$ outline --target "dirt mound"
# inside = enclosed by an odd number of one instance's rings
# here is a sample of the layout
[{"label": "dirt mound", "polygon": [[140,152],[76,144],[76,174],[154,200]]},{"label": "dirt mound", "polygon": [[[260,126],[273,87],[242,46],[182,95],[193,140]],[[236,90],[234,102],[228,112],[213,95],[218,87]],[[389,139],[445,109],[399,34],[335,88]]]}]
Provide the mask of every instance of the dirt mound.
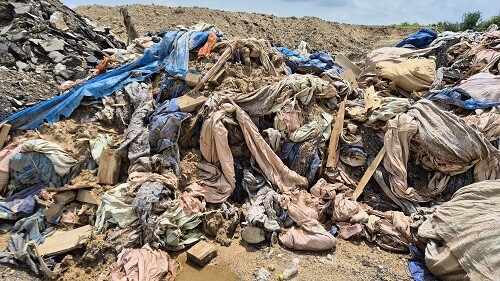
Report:
[{"label": "dirt mound", "polygon": [[[200,22],[204,22],[215,25],[227,37],[252,37],[266,39],[277,45],[294,48],[303,40],[307,42],[312,49],[325,50],[333,54],[341,53],[353,60],[360,60],[368,52],[378,47],[394,45],[409,34],[416,31],[412,28],[399,28],[383,26],[368,26],[344,24],[326,21],[315,17],[279,17],[272,15],[238,12],[230,12],[197,7],[188,8],[180,7],[175,8],[155,5],[126,5],[131,15],[139,34],[145,34],[150,31],[171,29],[179,25],[190,26]],[[97,5],[77,7],[76,11],[92,20],[109,26],[115,34],[123,39],[127,36],[119,9],[124,6],[112,7]]]}]

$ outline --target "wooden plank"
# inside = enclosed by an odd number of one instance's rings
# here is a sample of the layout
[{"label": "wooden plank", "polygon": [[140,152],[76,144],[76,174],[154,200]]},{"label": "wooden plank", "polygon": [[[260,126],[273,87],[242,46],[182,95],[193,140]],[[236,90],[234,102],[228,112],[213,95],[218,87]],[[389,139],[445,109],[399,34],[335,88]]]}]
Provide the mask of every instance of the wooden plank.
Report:
[{"label": "wooden plank", "polygon": [[339,55],[335,55],[335,62],[341,66],[346,69],[350,69],[352,70],[355,77],[359,77],[362,71],[361,69],[348,59],[348,58],[341,54],[337,54]]},{"label": "wooden plank", "polygon": [[0,149],[2,149],[5,143],[6,139],[7,138],[10,131],[11,125],[9,124],[3,123],[5,124],[1,125],[0,136]]},{"label": "wooden plank", "polygon": [[104,149],[101,155],[100,163],[98,171],[98,175],[97,175],[99,183],[104,184],[114,185],[118,183],[119,174],[121,162],[121,158],[115,149]]},{"label": "wooden plank", "polygon": [[74,249],[84,246],[88,241],[92,233],[92,227],[89,225],[87,225],[82,227],[68,231],[57,231],[52,235],[46,238],[44,242],[38,246],[38,253],[42,256],[48,256],[67,252]]},{"label": "wooden plank", "polygon": [[76,197],[76,192],[72,191],[63,191],[65,192],[60,192],[56,194],[53,195],[53,198],[56,203],[66,204],[73,201]]},{"label": "wooden plank", "polygon": [[82,189],[78,191],[76,198],[76,200],[82,202],[91,204],[98,205],[100,204],[100,200],[97,198],[95,196],[91,191],[83,189]]},{"label": "wooden plank", "polygon": [[359,88],[359,86],[357,82],[356,78],[352,70],[350,69],[348,69],[343,72],[342,72],[341,76],[342,78],[350,83],[353,90]]},{"label": "wooden plank", "polygon": [[176,99],[178,100],[179,110],[182,112],[191,112],[195,110],[200,106],[205,103],[205,102],[208,98],[202,95],[191,96],[189,95],[184,95]]},{"label": "wooden plank", "polygon": [[338,157],[336,157],[339,140],[340,135],[342,131],[343,127],[345,111],[345,100],[340,103],[338,113],[336,117],[335,121],[330,138],[329,145],[329,149],[327,161],[326,166],[328,168],[335,168],[338,163]]},{"label": "wooden plank", "polygon": [[384,157],[386,151],[386,147],[384,146],[379,152],[372,163],[370,165],[361,179],[358,184],[354,192],[354,200],[356,200],[360,196],[364,189],[366,185],[376,170],[380,163]]},{"label": "wooden plank", "polygon": [[210,261],[217,256],[217,251],[215,247],[205,241],[200,241],[195,245],[188,250],[187,253],[187,260],[201,267],[205,266]]},{"label": "wooden plank", "polygon": [[184,80],[187,83],[189,87],[194,87],[198,84],[201,79],[201,75],[187,72],[185,77]]}]

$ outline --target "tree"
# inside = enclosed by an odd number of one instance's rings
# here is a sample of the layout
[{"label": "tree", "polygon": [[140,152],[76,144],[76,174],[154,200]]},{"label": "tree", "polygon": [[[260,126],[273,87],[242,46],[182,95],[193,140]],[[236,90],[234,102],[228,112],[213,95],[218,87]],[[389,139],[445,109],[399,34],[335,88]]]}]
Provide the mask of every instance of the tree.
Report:
[{"label": "tree", "polygon": [[460,25],[460,29],[462,30],[466,30],[470,29],[474,30],[477,29],[477,28],[482,16],[480,11],[475,11],[477,12],[469,12],[464,14],[462,18],[462,22]]}]

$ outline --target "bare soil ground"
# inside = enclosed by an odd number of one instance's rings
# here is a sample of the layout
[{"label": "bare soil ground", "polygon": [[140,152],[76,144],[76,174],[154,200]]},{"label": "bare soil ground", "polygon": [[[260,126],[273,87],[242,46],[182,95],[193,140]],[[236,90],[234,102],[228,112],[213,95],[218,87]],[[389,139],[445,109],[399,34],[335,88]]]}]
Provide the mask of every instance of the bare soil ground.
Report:
[{"label": "bare soil ground", "polygon": [[[344,24],[326,21],[315,17],[280,17],[264,14],[237,12],[230,12],[197,7],[188,8],[180,7],[170,7],[154,5],[127,5],[138,33],[143,35],[151,31],[166,30],[181,25],[188,27],[200,22],[212,24],[226,36],[233,37],[252,37],[270,40],[274,44],[296,49],[301,40],[306,41],[312,49],[325,50],[333,54],[341,53],[354,60],[364,59],[365,54],[378,47],[395,45],[403,38],[413,32],[416,28],[400,28],[385,26],[368,26]],[[74,9],[79,13],[99,23],[109,26],[114,33],[122,40],[126,38],[126,32],[122,22],[122,17],[118,9],[125,6],[112,7],[97,5],[83,6]]]}]

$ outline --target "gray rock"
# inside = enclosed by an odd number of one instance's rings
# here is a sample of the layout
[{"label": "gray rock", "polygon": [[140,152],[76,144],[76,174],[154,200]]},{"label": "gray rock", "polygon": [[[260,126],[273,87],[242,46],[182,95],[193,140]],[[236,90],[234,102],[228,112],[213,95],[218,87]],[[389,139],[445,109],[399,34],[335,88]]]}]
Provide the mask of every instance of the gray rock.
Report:
[{"label": "gray rock", "polygon": [[11,5],[14,6],[14,12],[17,14],[22,15],[20,14],[30,13],[31,9],[32,9],[31,5],[22,3],[14,2],[10,2]]},{"label": "gray rock", "polygon": [[20,70],[27,70],[28,67],[29,69],[29,65],[21,61],[16,61],[16,63],[15,63],[17,68]]},{"label": "gray rock", "polygon": [[62,61],[65,57],[64,55],[57,51],[53,51],[48,54],[48,55],[51,60],[55,63],[58,63]]},{"label": "gray rock", "polygon": [[2,65],[9,66],[14,65],[15,61],[16,61],[13,55],[7,52],[3,52],[5,53],[0,53],[0,65]]},{"label": "gray rock", "polygon": [[265,235],[264,231],[257,227],[252,226],[248,226],[244,228],[243,227],[241,234],[242,237],[247,243],[252,244],[256,244],[264,241],[265,239]]},{"label": "gray rock", "polygon": [[82,64],[81,60],[74,56],[70,56],[72,57],[66,57],[63,62],[67,67],[71,68],[75,68],[82,65]]},{"label": "gray rock", "polygon": [[24,31],[18,32],[13,33],[9,36],[11,41],[15,42],[20,41],[25,41],[28,37],[28,32],[26,30],[22,30]]},{"label": "gray rock", "polygon": [[53,71],[53,73],[56,75],[60,75],[62,72],[66,70],[66,66],[64,64],[58,63],[54,66]]},{"label": "gray rock", "polygon": [[0,54],[3,53],[9,52],[8,51],[9,48],[8,45],[4,43],[0,43]]},{"label": "gray rock", "polygon": [[64,46],[65,42],[63,40],[56,38],[52,38],[54,39],[44,40],[40,43],[40,45],[44,50],[45,52],[49,53],[53,51],[57,51],[64,50]]},{"label": "gray rock", "polygon": [[13,106],[17,108],[19,108],[23,106],[23,103],[20,101],[14,98],[10,97],[8,97],[8,98],[12,105]]},{"label": "gray rock", "polygon": [[0,30],[0,35],[4,35],[5,34],[12,28],[12,24],[8,25],[2,28],[1,32]]},{"label": "gray rock", "polygon": [[27,59],[28,57],[24,51],[15,43],[11,42],[9,45],[9,50],[14,56],[23,61]]},{"label": "gray rock", "polygon": [[99,59],[98,59],[94,56],[92,55],[90,55],[86,57],[87,62],[91,64],[97,64],[99,63]]},{"label": "gray rock", "polygon": [[60,76],[67,80],[72,80],[70,79],[74,76],[74,72],[70,70],[65,70],[60,73]]},{"label": "gray rock", "polygon": [[53,24],[56,28],[64,31],[69,29],[67,25],[66,24],[63,13],[59,11],[55,11],[50,17],[49,21]]}]

